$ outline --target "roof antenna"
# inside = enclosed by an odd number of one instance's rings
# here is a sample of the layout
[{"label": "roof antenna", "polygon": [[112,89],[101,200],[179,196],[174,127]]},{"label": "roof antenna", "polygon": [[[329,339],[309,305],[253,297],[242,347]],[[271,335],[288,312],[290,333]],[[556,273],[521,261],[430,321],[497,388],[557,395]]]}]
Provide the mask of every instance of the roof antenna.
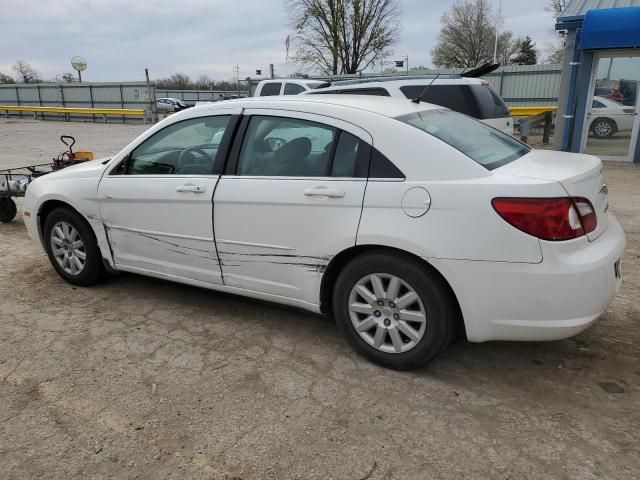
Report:
[{"label": "roof antenna", "polygon": [[[422,98],[424,95],[441,74],[441,72],[438,72],[431,82],[425,88],[418,96],[411,100],[414,103],[419,104],[422,100]],[[462,76],[464,74],[469,67],[465,67],[465,68],[461,74],[458,75]]]}]

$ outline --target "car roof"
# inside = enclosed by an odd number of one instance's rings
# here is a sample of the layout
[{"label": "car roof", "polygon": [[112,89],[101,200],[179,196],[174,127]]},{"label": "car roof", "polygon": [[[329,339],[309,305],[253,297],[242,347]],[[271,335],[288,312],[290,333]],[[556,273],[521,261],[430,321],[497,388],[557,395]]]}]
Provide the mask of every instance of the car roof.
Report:
[{"label": "car roof", "polygon": [[218,102],[214,104],[195,107],[197,109],[227,109],[232,107],[243,108],[253,108],[276,109],[307,112],[312,113],[317,110],[324,109],[328,106],[341,107],[370,112],[392,118],[420,111],[443,109],[443,107],[424,102],[417,104],[408,99],[377,96],[363,96],[335,95],[328,94],[324,95],[302,95],[280,96],[254,97]]},{"label": "car roof", "polygon": [[487,81],[481,79],[475,78],[455,77],[457,78],[433,78],[411,79],[397,79],[393,80],[383,79],[377,80],[373,79],[369,81],[360,81],[352,83],[335,83],[328,87],[314,90],[314,93],[318,92],[350,89],[348,90],[382,87],[388,86],[393,87],[411,86],[438,85],[488,85]]},{"label": "car roof", "polygon": [[326,81],[313,79],[289,78],[278,78],[274,79],[270,79],[262,80],[257,85],[261,85],[269,83],[273,83],[294,82],[302,84],[308,84],[327,83]]}]

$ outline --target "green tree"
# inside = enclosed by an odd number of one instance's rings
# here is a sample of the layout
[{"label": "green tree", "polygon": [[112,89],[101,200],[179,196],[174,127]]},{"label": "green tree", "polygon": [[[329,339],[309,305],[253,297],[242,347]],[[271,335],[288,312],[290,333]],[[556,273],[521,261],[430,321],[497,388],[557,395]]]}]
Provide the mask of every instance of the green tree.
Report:
[{"label": "green tree", "polygon": [[297,62],[317,68],[328,74],[355,74],[391,55],[391,48],[397,41],[400,28],[400,9],[398,0],[287,0],[286,4],[290,15],[290,23],[295,32],[292,40],[296,50],[294,58]]},{"label": "green tree", "polygon": [[535,44],[529,36],[527,36],[520,43],[518,54],[513,58],[512,63],[519,65],[533,65],[537,63],[537,52],[535,48]]}]

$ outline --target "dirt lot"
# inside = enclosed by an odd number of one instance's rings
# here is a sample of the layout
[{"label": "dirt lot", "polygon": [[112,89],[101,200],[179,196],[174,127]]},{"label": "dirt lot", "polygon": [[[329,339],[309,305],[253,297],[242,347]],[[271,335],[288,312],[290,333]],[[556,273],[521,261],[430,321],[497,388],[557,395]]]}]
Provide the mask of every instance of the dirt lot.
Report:
[{"label": "dirt lot", "polygon": [[[608,164],[606,168],[612,207],[627,232],[628,247],[623,262],[624,283],[620,295],[598,323],[574,339],[547,343],[501,343],[471,344],[460,340],[426,369],[407,374],[381,369],[356,356],[336,332],[334,325],[321,317],[286,308],[133,275],[123,275],[97,287],[82,290],[64,283],[54,272],[40,248],[29,241],[20,219],[0,226],[0,475],[4,479],[168,478],[209,479],[560,479],[640,479],[640,167]],[[144,129],[140,126],[0,121],[0,165],[23,164],[58,151],[57,137],[62,133],[77,134],[80,148],[93,146],[100,155],[115,152]]]}]

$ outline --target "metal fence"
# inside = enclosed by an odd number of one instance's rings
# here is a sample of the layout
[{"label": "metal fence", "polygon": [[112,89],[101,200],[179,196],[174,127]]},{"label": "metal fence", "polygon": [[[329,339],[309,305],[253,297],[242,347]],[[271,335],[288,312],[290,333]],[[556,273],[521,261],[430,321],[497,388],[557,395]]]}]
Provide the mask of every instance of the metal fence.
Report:
[{"label": "metal fence", "polygon": [[197,102],[202,101],[218,101],[249,96],[247,91],[240,90],[239,95],[237,91],[202,90],[174,90],[160,89],[156,88],[156,98],[161,98],[165,97],[172,98],[176,98],[182,100],[188,104],[193,105]]},{"label": "metal fence", "polygon": [[[31,84],[14,84],[0,85],[0,105],[60,107],[95,108],[111,108],[144,109],[146,113],[145,117],[151,118],[153,107],[155,103],[155,89],[153,85],[149,87],[143,82],[110,83],[79,83],[71,84],[53,83]],[[47,113],[44,117],[58,118],[61,114]],[[102,120],[102,116],[98,117],[86,116],[82,119]],[[127,121],[140,122],[141,118],[132,119],[130,117]],[[18,112],[11,113],[20,116],[31,114]],[[122,116],[115,119],[124,122],[126,117]]]}]

